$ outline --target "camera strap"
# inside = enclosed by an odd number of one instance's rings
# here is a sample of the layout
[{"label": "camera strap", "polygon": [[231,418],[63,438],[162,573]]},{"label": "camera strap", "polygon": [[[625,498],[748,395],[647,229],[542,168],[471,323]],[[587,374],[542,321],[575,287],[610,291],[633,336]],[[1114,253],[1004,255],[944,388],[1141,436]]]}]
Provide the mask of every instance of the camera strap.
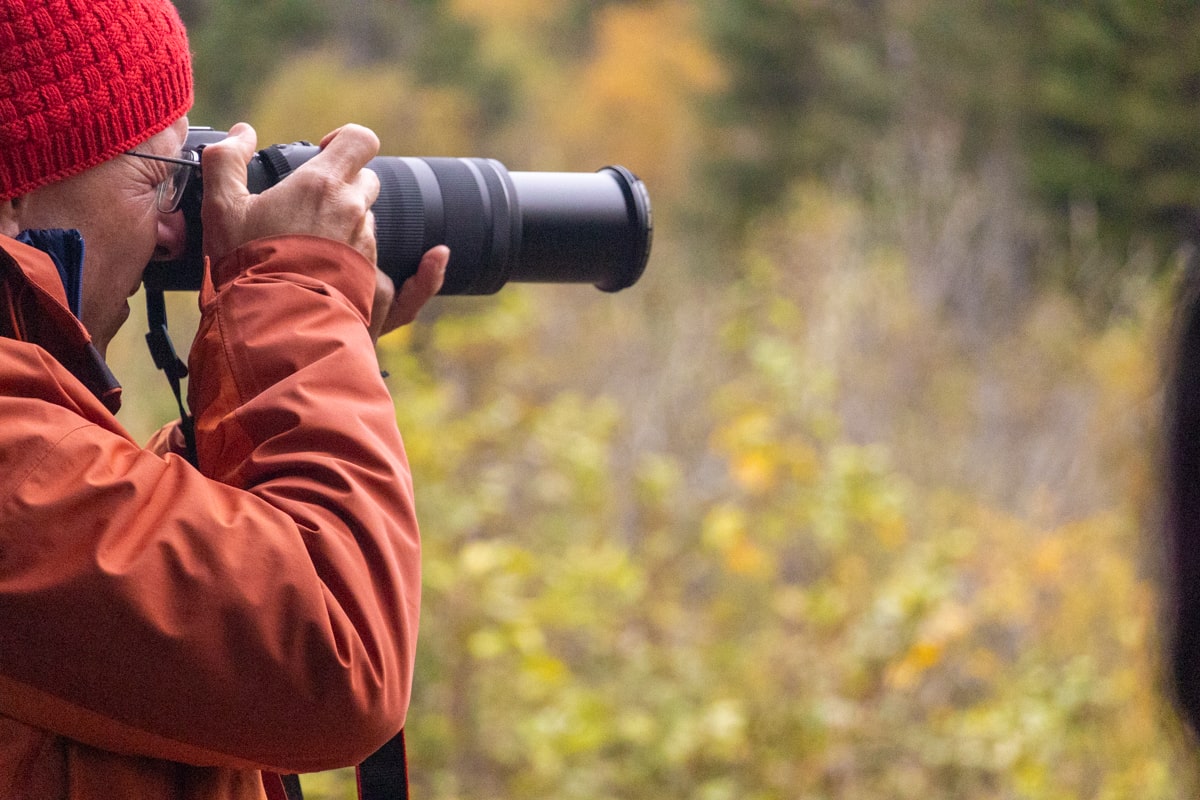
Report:
[{"label": "camera strap", "polygon": [[[409,800],[407,765],[403,729],[397,735],[356,768],[357,789],[360,800]],[[303,793],[299,774],[264,774],[264,786],[267,790],[268,800],[303,800]]]},{"label": "camera strap", "polygon": [[357,767],[358,788],[360,800],[409,800],[406,750],[403,729],[397,735]]},{"label": "camera strap", "polygon": [[182,395],[181,381],[189,374],[186,364],[179,358],[168,333],[164,294],[162,288],[145,288],[149,330],[146,336],[147,345],[157,368],[163,371],[168,380],[177,403],[181,421],[180,427],[185,441],[186,451],[184,455],[191,464],[197,465],[194,425],[194,420],[187,410]]}]

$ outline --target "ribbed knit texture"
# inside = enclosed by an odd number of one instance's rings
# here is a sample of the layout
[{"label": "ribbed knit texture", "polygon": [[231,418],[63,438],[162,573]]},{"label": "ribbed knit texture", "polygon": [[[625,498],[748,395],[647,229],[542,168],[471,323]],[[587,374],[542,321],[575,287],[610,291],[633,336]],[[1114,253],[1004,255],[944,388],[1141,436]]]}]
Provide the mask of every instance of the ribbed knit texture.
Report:
[{"label": "ribbed knit texture", "polygon": [[0,0],[0,201],[17,197],[41,186],[74,175],[118,155],[164,129],[188,111],[193,101],[191,65],[186,34],[175,7],[165,0]]}]

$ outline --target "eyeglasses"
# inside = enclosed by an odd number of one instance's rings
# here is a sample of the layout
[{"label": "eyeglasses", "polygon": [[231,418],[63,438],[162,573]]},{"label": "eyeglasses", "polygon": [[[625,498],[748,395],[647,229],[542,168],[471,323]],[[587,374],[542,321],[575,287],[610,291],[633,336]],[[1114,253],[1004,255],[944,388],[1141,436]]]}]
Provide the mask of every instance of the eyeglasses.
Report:
[{"label": "eyeglasses", "polygon": [[195,150],[183,150],[183,157],[172,157],[129,151],[123,152],[124,155],[172,164],[174,167],[166,178],[158,184],[156,192],[156,206],[158,211],[169,214],[178,210],[193,170],[200,168],[199,155]]}]

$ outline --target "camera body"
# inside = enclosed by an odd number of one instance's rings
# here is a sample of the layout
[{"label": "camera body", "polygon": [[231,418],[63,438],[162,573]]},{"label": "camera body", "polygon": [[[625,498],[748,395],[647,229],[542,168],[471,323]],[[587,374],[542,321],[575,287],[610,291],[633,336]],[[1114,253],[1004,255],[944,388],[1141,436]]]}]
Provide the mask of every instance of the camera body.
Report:
[{"label": "camera body", "polygon": [[[645,269],[652,242],[652,218],[649,196],[644,184],[625,168],[611,165],[592,173],[542,172],[510,172],[497,160],[480,158],[379,157],[366,165],[378,174],[382,190],[372,209],[375,218],[378,266],[398,285],[415,272],[423,253],[437,244],[449,245],[451,255],[441,295],[493,294],[509,282],[590,283],[609,293],[634,285]],[[201,208],[203,192],[202,169],[193,169],[181,206],[188,228],[186,252],[179,260],[149,263],[143,277],[148,290],[198,290],[203,272]],[[251,193],[266,191],[319,152],[319,148],[305,142],[270,146],[258,152],[248,166],[247,181]],[[184,148],[197,151],[226,137],[226,133],[203,127],[191,127]]]}]

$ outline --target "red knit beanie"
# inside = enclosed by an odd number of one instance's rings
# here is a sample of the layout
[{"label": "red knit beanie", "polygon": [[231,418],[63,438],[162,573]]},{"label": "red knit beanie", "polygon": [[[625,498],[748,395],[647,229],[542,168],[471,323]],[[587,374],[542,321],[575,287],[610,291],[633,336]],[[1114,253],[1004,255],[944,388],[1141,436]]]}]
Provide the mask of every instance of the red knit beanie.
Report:
[{"label": "red knit beanie", "polygon": [[0,0],[0,200],[7,200],[102,163],[170,126],[188,111],[193,101],[190,56],[185,31],[177,12],[168,0]]}]

